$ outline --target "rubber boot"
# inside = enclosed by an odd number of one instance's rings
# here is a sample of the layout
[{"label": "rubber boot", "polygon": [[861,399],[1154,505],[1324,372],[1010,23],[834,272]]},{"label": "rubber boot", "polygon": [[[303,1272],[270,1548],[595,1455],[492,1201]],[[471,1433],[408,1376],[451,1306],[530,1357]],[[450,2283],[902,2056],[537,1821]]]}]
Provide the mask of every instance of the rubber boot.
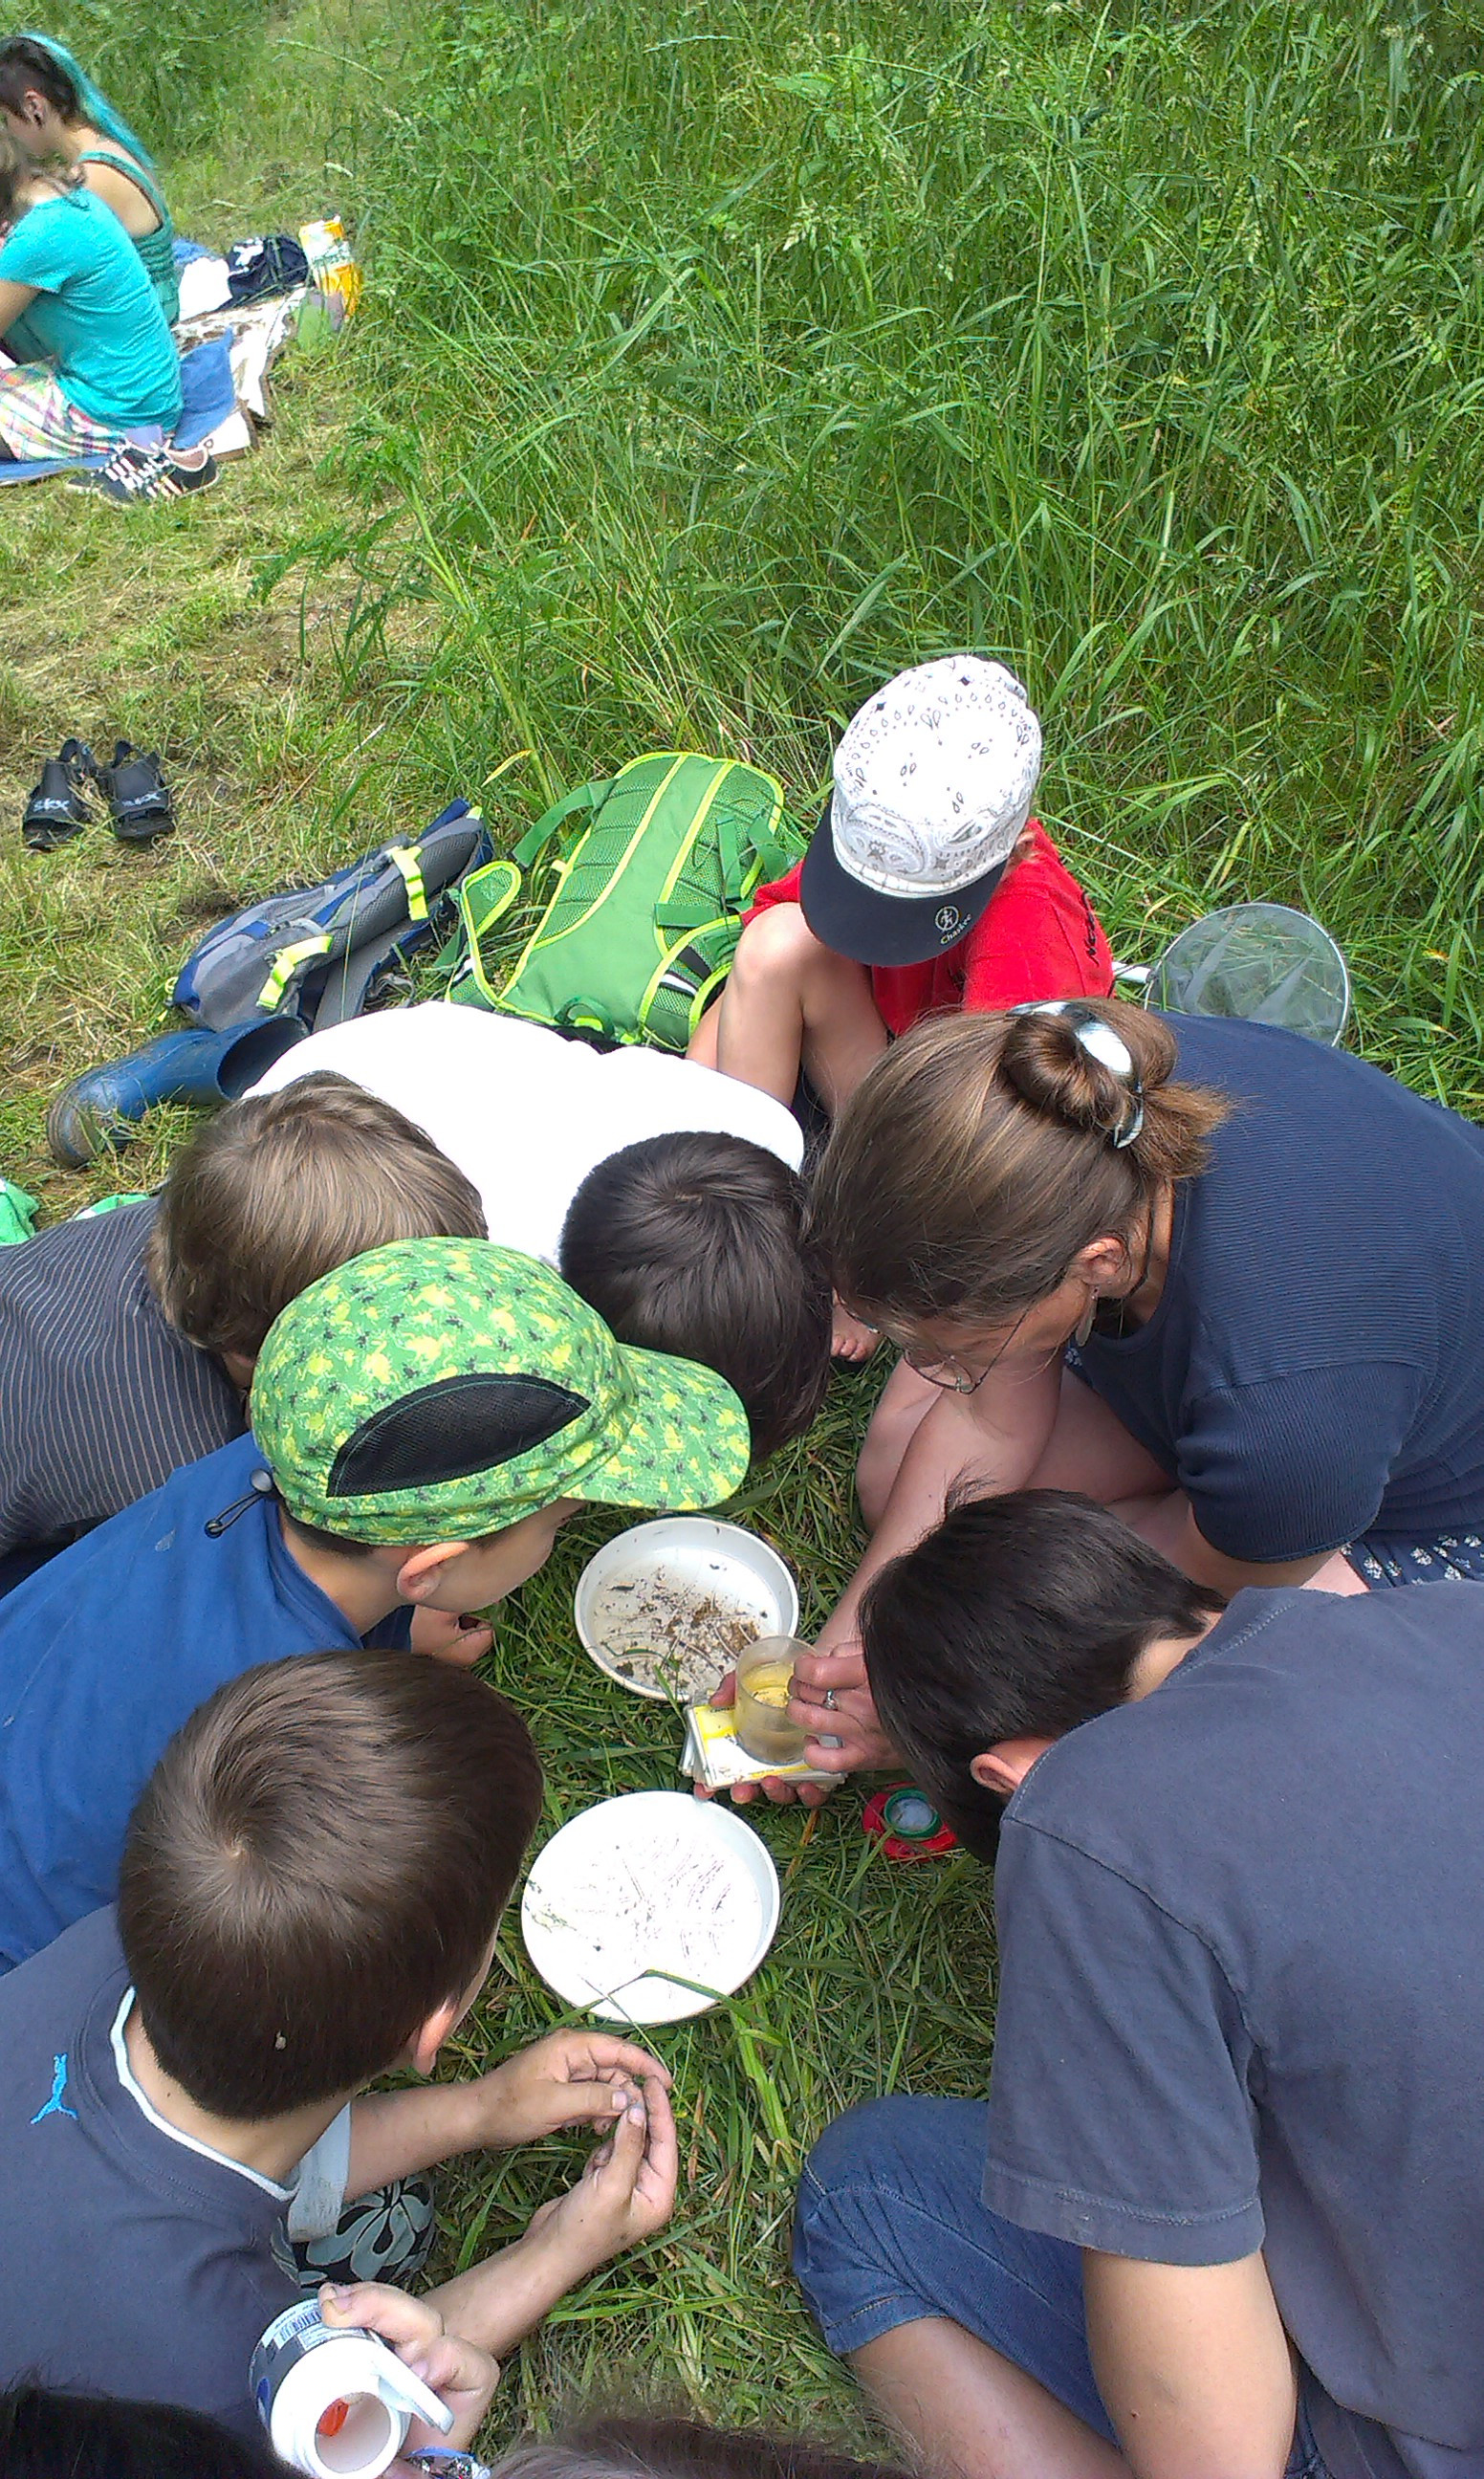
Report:
[{"label": "rubber boot", "polygon": [[286,1013],[219,1030],[197,1028],[164,1035],[118,1061],[90,1069],[68,1085],[50,1107],[46,1124],[47,1144],[56,1162],[70,1169],[88,1166],[103,1150],[123,1151],[149,1110],[166,1103],[212,1108],[239,1098],[308,1031],[299,1017]]}]

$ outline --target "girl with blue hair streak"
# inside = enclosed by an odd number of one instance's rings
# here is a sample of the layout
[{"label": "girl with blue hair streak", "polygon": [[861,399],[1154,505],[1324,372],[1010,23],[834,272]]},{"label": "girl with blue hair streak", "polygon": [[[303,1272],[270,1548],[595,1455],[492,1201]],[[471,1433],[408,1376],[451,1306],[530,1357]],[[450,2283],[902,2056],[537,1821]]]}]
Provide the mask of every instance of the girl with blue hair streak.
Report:
[{"label": "girl with blue hair streak", "polygon": [[179,310],[178,279],[173,258],[174,228],[149,153],[64,46],[38,34],[24,34],[0,41],[0,122],[32,159],[40,165],[61,159],[80,175],[82,184],[111,207],[135,243],[168,326],[173,324]]}]

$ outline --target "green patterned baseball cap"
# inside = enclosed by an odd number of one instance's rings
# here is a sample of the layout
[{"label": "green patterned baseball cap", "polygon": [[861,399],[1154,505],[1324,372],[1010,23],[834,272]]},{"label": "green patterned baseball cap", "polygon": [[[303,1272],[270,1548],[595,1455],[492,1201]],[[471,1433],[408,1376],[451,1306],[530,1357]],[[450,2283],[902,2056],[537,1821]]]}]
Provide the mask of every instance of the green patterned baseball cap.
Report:
[{"label": "green patterned baseball cap", "polygon": [[483,1538],[565,1496],[678,1511],[720,1503],[742,1482],[752,1451],[746,1412],[722,1377],[683,1359],[620,1344],[599,1316],[544,1263],[486,1241],[436,1239],[390,1242],[349,1261],[311,1285],[274,1321],[254,1369],[250,1422],[290,1516],[345,1540],[402,1545]]}]

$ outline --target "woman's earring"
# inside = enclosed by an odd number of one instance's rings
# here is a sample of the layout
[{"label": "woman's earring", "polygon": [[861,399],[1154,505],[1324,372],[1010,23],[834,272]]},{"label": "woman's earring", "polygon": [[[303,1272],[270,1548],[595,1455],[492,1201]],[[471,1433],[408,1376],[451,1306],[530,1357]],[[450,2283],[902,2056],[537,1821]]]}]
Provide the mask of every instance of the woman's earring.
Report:
[{"label": "woman's earring", "polygon": [[1086,1345],[1091,1335],[1096,1314],[1099,1296],[1095,1291],[1089,1291],[1087,1305],[1073,1336],[1074,1344],[1080,1348]]}]

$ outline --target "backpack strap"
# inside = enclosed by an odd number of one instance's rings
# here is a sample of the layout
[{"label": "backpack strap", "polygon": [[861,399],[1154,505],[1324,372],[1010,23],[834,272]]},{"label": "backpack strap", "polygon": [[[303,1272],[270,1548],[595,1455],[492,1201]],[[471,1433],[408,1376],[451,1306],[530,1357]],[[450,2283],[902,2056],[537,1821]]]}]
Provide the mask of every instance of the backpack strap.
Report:
[{"label": "backpack strap", "polygon": [[320,932],[285,946],[279,950],[255,1002],[257,1008],[270,1012],[277,1009],[292,979],[300,966],[316,958],[329,955],[334,942],[330,932]]},{"label": "backpack strap", "polygon": [[589,782],[576,787],[553,803],[515,847],[511,857],[522,871],[528,869],[556,831],[570,817],[584,809],[597,808],[610,786],[605,779]]},{"label": "backpack strap", "polygon": [[435,969],[450,974],[449,998],[468,997],[465,985],[472,981],[482,1004],[494,1008],[498,999],[485,975],[481,943],[487,933],[512,908],[524,885],[524,871],[513,858],[500,858],[468,875],[457,889],[459,922],[436,961]]},{"label": "backpack strap", "polygon": [[384,848],[384,856],[397,870],[406,885],[409,917],[412,922],[427,921],[429,914],[420,847],[393,844]]}]

